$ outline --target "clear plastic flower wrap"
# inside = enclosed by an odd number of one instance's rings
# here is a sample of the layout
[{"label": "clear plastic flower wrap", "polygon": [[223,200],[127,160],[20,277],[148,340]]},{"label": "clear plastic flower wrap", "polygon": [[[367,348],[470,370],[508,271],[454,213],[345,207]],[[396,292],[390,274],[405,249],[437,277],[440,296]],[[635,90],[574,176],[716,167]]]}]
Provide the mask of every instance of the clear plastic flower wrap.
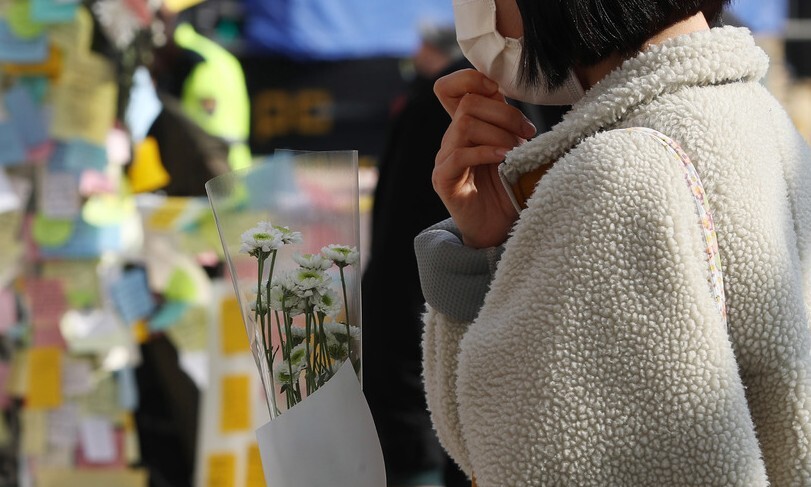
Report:
[{"label": "clear plastic flower wrap", "polygon": [[270,421],[256,431],[266,482],[272,486],[328,485],[336,487],[378,487],[386,484],[382,453],[372,417],[361,388],[362,344],[360,281],[361,274],[357,151],[305,151],[281,150],[258,165],[218,176],[205,184],[251,348],[265,391]]}]

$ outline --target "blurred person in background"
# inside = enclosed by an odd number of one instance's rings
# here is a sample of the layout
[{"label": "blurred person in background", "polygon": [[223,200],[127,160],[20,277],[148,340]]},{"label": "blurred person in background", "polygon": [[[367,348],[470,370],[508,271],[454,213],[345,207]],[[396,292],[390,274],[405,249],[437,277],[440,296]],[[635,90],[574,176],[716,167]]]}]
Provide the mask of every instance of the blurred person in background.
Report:
[{"label": "blurred person in background", "polygon": [[162,109],[147,133],[156,139],[162,163],[169,175],[166,186],[158,189],[171,196],[205,196],[204,183],[219,174],[251,166],[252,156],[248,144],[250,125],[250,106],[245,77],[238,59],[218,43],[200,34],[188,19],[193,17],[193,7],[176,14],[164,7],[158,13],[165,27],[165,44],[156,48],[149,68]]},{"label": "blurred person in background", "polygon": [[[422,377],[421,356],[422,313],[425,302],[420,286],[413,244],[414,237],[425,227],[447,218],[449,214],[431,186],[433,163],[450,120],[433,91],[433,84],[440,77],[459,69],[473,67],[462,55],[453,25],[426,23],[421,29],[421,43],[413,58],[413,78],[401,101],[394,104],[396,111],[389,129],[386,144],[378,165],[379,176],[375,190],[371,227],[370,255],[362,280],[364,336],[363,369],[364,392],[375,420],[385,459],[389,486],[424,486],[469,487],[469,481],[440,445],[433,430],[425,399]],[[540,130],[545,130],[559,120],[565,108],[520,104],[521,108]],[[392,293],[388,284],[393,280],[400,281],[405,293]]]}]

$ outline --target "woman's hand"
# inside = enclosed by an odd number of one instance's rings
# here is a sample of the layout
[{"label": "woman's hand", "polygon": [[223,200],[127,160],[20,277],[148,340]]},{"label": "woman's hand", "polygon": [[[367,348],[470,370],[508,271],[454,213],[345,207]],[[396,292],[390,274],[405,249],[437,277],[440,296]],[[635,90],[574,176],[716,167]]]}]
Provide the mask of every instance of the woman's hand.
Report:
[{"label": "woman's hand", "polygon": [[500,180],[497,168],[509,150],[535,135],[536,129],[520,110],[506,103],[496,84],[474,69],[462,69],[438,79],[434,86],[434,92],[452,120],[443,137],[442,143],[436,157],[432,178],[433,187],[453,218],[462,235],[464,244],[478,249],[499,245],[505,241],[518,214]]}]

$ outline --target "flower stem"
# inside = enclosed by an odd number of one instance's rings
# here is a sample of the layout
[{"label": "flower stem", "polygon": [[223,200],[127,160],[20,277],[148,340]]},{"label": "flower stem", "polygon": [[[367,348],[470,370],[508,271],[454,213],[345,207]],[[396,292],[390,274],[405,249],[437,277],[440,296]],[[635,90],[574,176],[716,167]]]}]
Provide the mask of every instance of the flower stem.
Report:
[{"label": "flower stem", "polygon": [[349,320],[349,311],[344,272],[344,267],[340,265],[339,270],[341,279],[341,283],[343,295],[345,312],[345,323],[347,335],[347,356],[348,360],[352,361],[352,355],[351,338]]}]

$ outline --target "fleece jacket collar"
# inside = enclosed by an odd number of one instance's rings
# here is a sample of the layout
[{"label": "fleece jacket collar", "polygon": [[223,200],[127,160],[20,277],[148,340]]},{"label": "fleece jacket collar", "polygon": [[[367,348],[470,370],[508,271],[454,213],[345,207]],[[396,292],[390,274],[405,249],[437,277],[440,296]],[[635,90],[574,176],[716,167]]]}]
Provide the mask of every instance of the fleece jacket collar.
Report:
[{"label": "fleece jacket collar", "polygon": [[624,63],[589,90],[551,130],[509,152],[505,162],[498,168],[508,181],[514,183],[523,174],[558,159],[584,139],[607,127],[612,126],[637,107],[663,94],[674,93],[686,87],[716,85],[737,82],[759,81],[765,76],[769,61],[767,55],[757,46],[749,30],[741,27],[725,26],[672,38],[646,49]]}]

